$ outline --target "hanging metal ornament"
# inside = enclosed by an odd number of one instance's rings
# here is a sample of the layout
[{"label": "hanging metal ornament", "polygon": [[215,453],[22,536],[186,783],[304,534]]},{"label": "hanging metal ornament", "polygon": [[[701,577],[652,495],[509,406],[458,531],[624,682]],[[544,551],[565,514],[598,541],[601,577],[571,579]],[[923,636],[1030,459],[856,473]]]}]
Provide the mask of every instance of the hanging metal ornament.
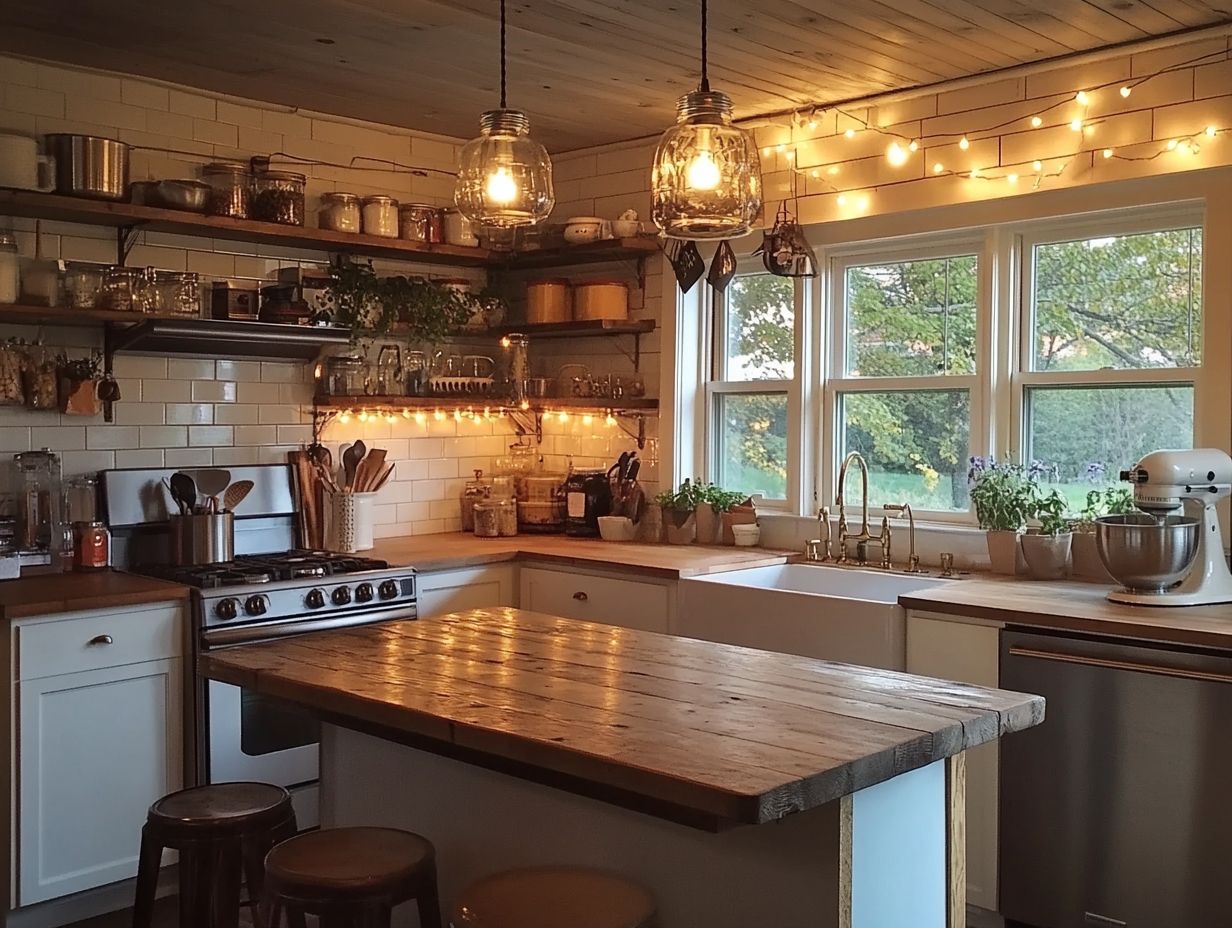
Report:
[{"label": "hanging metal ornament", "polygon": [[780,205],[773,228],[764,233],[763,243],[754,254],[761,254],[764,267],[771,273],[778,276],[796,278],[809,278],[817,276],[817,260],[814,250],[807,240],[803,230],[784,200]]},{"label": "hanging metal ornament", "polygon": [[682,292],[687,293],[701,278],[705,272],[705,264],[695,242],[672,239],[667,242],[665,249],[669,262],[672,264],[677,280]]},{"label": "hanging metal ornament", "polygon": [[711,287],[720,294],[724,292],[736,273],[737,267],[737,258],[728,241],[722,240],[719,245],[712,260],[707,280]]}]

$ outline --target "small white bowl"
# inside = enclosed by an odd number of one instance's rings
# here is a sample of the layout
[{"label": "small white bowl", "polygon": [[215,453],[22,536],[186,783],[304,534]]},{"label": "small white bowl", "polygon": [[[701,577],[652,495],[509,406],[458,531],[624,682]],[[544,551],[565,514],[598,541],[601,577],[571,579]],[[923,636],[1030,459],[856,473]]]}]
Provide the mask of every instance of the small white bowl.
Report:
[{"label": "small white bowl", "polygon": [[598,522],[601,538],[606,541],[619,542],[632,541],[635,536],[636,526],[630,518],[621,516],[599,516]]},{"label": "small white bowl", "polygon": [[734,542],[736,546],[753,546],[757,545],[760,539],[760,526],[756,524],[738,524],[731,527],[733,532]]},{"label": "small white bowl", "polygon": [[616,219],[611,221],[611,229],[613,237],[618,238],[630,238],[638,236],[641,231],[641,222],[638,220]]},{"label": "small white bowl", "polygon": [[597,217],[570,217],[566,222],[563,234],[564,240],[571,244],[584,244],[600,240],[604,237],[605,229],[609,228],[607,221]]}]

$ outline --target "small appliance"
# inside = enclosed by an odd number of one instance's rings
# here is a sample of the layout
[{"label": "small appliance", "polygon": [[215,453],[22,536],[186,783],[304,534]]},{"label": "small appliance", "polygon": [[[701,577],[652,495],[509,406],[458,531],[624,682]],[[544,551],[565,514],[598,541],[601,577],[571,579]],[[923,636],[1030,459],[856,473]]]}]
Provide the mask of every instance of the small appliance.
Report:
[{"label": "small appliance", "polygon": [[1232,494],[1232,457],[1217,448],[1183,450],[1157,450],[1145,456],[1131,469],[1120,473],[1121,479],[1132,483],[1134,500],[1142,515],[1101,517],[1097,522],[1097,547],[1107,570],[1126,587],[1107,594],[1110,601],[1137,605],[1176,606],[1232,602],[1232,573],[1228,569],[1215,504]]},{"label": "small appliance", "polygon": [[598,537],[600,533],[598,519],[611,513],[612,503],[612,494],[606,469],[573,471],[566,480],[564,487],[567,514],[565,529],[566,535],[577,537]]}]

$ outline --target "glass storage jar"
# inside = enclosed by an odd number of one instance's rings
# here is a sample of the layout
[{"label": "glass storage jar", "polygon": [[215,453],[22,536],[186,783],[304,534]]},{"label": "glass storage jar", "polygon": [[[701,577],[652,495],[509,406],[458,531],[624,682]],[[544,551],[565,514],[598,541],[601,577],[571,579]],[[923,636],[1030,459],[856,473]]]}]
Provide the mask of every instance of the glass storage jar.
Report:
[{"label": "glass storage jar", "polygon": [[329,358],[326,367],[327,392],[332,396],[363,396],[366,392],[367,363],[358,355],[343,355]]},{"label": "glass storage jar", "polygon": [[473,509],[474,525],[474,535],[478,537],[508,537],[517,535],[517,517],[516,502],[512,499],[498,499],[494,498],[475,502]]},{"label": "glass storage jar", "polygon": [[306,177],[302,174],[283,171],[265,171],[255,175],[253,184],[254,190],[249,214],[252,219],[290,225],[302,226],[304,222]]},{"label": "glass storage jar", "polygon": [[364,234],[382,237],[397,238],[399,233],[398,201],[392,197],[383,195],[364,197],[362,209],[362,226]]},{"label": "glass storage jar", "polygon": [[443,216],[443,237],[448,244],[460,246],[476,247],[480,244],[470,220],[456,208],[445,209]]},{"label": "glass storage jar", "polygon": [[58,385],[58,368],[54,353],[44,345],[32,345],[29,350],[24,368],[25,391],[28,408],[39,410],[54,410],[59,408]]},{"label": "glass storage jar", "polygon": [[200,316],[201,305],[199,275],[195,273],[156,271],[153,290],[152,311],[187,316]]},{"label": "glass storage jar", "polygon": [[25,394],[23,380],[23,372],[26,362],[26,355],[23,347],[12,340],[0,346],[0,405],[25,405]]},{"label": "glass storage jar", "polygon": [[0,303],[17,303],[20,295],[20,262],[17,243],[15,237],[7,233],[0,233]]},{"label": "glass storage jar", "polygon": [[103,275],[102,269],[92,265],[75,264],[70,265],[66,274],[65,285],[68,304],[75,309],[91,309],[97,306],[102,285]]},{"label": "glass storage jar", "polygon": [[405,240],[427,243],[439,243],[443,241],[443,226],[441,210],[433,206],[424,204],[402,204],[399,208],[399,221],[400,237]]},{"label": "glass storage jar", "polygon": [[483,476],[483,470],[476,469],[472,480],[467,481],[460,496],[461,526],[463,532],[474,532],[474,508],[477,503],[488,499],[491,494],[491,481]]},{"label": "glass storage jar", "polygon": [[202,180],[211,187],[207,205],[208,214],[235,218],[249,218],[251,206],[252,190],[252,175],[243,164],[232,162],[215,162],[204,165],[202,169]]},{"label": "glass storage jar", "polygon": [[322,195],[318,217],[318,224],[321,229],[347,233],[360,233],[362,226],[360,198],[354,194],[343,192],[327,192]]},{"label": "glass storage jar", "polygon": [[111,266],[104,269],[98,303],[103,308],[117,311],[132,312],[147,312],[152,304],[152,273],[149,269],[120,266]]}]

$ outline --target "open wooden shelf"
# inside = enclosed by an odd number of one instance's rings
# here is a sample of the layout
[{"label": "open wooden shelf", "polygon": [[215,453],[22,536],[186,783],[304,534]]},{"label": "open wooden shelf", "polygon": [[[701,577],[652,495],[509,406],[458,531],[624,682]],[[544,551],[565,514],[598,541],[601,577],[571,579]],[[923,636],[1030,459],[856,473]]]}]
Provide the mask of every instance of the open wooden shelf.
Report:
[{"label": "open wooden shelf", "polygon": [[658,241],[655,237],[640,236],[631,238],[605,240],[583,244],[562,246],[558,248],[536,249],[508,253],[492,252],[489,263],[493,267],[503,267],[514,270],[526,270],[626,260],[636,260],[656,254],[661,250]]},{"label": "open wooden shelf", "polygon": [[[524,334],[534,339],[549,339],[630,335],[640,335],[654,331],[657,323],[653,320],[583,320],[577,321],[554,323],[507,323],[474,333],[502,336],[514,333]],[[464,331],[463,335],[473,334]]]},{"label": "open wooden shelf", "polygon": [[[506,396],[487,394],[445,394],[429,396],[341,396],[317,395],[313,402],[318,408],[359,410],[379,408],[400,409],[449,409],[462,408],[481,409],[485,407],[514,409],[518,406]],[[541,411],[557,409],[630,410],[657,410],[660,402],[655,398],[623,398],[618,400],[596,397],[544,397],[528,399],[529,411]]]}]

